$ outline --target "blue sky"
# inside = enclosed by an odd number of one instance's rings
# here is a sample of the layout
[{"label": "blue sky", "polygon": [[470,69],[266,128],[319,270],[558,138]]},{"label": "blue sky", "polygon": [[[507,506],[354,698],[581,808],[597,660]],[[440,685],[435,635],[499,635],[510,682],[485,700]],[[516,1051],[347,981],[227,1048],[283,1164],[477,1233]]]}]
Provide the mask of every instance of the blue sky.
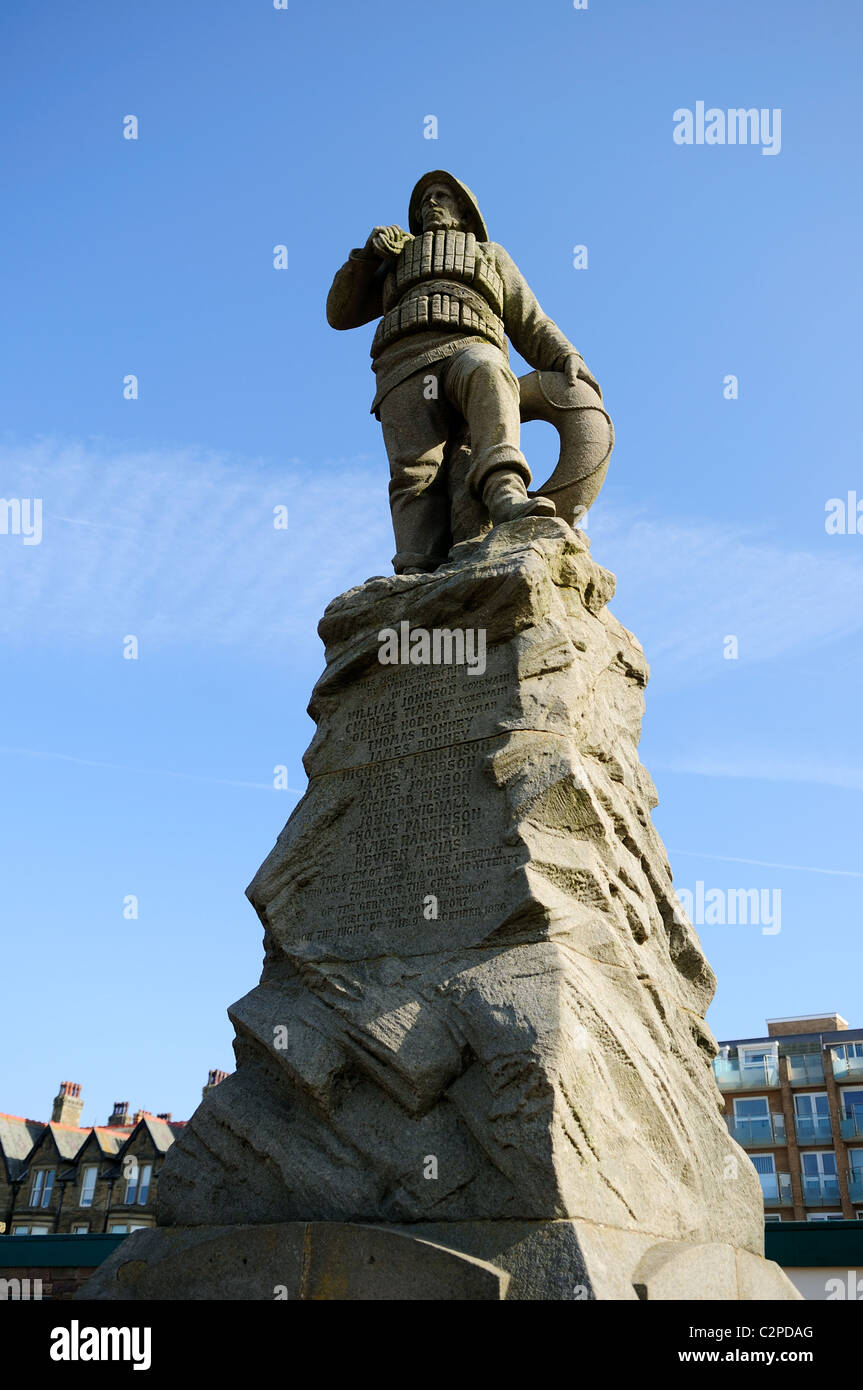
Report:
[{"label": "blue sky", "polygon": [[[353,4],[320,0],[166,3],[127,7],[85,2],[78,6],[5,6],[0,28],[4,180],[1,495],[44,499],[42,543],[0,534],[3,1005],[0,1011],[0,1110],[45,1118],[61,1078],[82,1082],[86,1121],[104,1121],[115,1099],[187,1118],[210,1068],[233,1066],[226,1007],[258,981],[262,931],[242,893],[304,788],[301,758],[313,730],[304,708],[323,661],[315,624],[331,596],[389,567],[392,552],[383,446],[370,407],[369,328],[336,335],[322,306],[334,271],[376,223],[406,222],[409,189],[426,168],[447,167],[474,187],[490,227],[602,383],[618,436],[608,484],[588,523],[594,556],[619,578],[613,612],[640,637],[652,666],[641,753],[662,798],[655,817],[681,888],[781,890],[781,931],[705,924],[699,931],[720,983],[708,1020],[718,1037],[758,1035],[765,1017],[836,1009],[860,1026],[863,534],[827,535],[824,504],[863,488],[859,422],[861,217],[859,59],[863,12],[848,0],[592,1],[584,12],[563,0]],[[781,149],[675,144],[673,112],[706,106],[782,109]],[[532,425],[523,440],[538,479],[552,459],[551,431]],[[274,765],[286,765],[291,791],[272,789]],[[139,660],[122,659],[125,635],[139,637]],[[588,270],[572,268],[573,245],[588,246]],[[139,377],[139,399],[122,398],[126,374]],[[274,245],[288,246],[288,270],[273,269]],[[126,115],[139,117],[139,139],[122,138]],[[277,504],[290,511],[286,532],[271,525]],[[723,398],[726,375],[739,377],[739,399]],[[725,636],[738,637],[739,658],[723,659]],[[139,898],[138,920],[122,916],[128,894]],[[438,116],[438,140],[423,138],[427,115]]]}]

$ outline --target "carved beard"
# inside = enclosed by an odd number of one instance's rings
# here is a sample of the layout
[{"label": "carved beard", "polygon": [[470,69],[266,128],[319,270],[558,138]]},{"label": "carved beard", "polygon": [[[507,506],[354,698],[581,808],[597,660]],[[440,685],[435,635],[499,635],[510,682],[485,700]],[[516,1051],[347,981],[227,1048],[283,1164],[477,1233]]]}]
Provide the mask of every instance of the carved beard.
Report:
[{"label": "carved beard", "polygon": [[448,230],[466,230],[464,218],[457,213],[453,214],[444,209],[438,209],[432,225],[432,220],[423,218],[423,231]]}]

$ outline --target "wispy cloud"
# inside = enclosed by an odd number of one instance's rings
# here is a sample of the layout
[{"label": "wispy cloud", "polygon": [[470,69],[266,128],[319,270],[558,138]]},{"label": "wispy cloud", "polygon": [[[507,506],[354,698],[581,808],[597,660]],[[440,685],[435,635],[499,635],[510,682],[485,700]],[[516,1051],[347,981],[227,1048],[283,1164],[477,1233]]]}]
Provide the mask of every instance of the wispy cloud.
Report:
[{"label": "wispy cloud", "polygon": [[[260,646],[289,635],[308,638],[329,599],[372,573],[388,570],[392,547],[387,501],[385,463],[362,456],[311,465],[295,458],[276,464],[238,459],[187,449],[130,452],[46,440],[30,446],[0,448],[4,496],[42,497],[44,534],[40,546],[25,546],[14,537],[3,537],[0,547],[0,632],[34,642],[71,638],[77,642],[136,635],[141,642]],[[288,507],[288,529],[275,530],[273,508]]]},{"label": "wispy cloud", "polygon": [[863,631],[863,559],[839,537],[831,549],[827,544],[808,550],[780,544],[757,528],[705,519],[680,520],[650,516],[618,502],[613,492],[607,504],[602,500],[590,530],[594,558],[618,574],[618,596],[611,606],[642,640],[650,663],[665,683],[684,684],[727,673],[729,664],[723,659],[723,641],[730,634],[738,639],[740,666],[774,661],[804,646],[809,649],[846,639]]},{"label": "wispy cloud", "polygon": [[743,864],[755,866],[841,877],[863,878],[863,872],[839,869],[834,869],[795,864],[781,863],[757,859],[711,854],[695,851],[685,851],[668,849],[666,850],[670,856],[695,858],[721,862]]},{"label": "wispy cloud", "polygon": [[[262,646],[289,637],[308,641],[327,602],[373,573],[389,573],[393,543],[389,518],[385,453],[326,461],[240,459],[189,448],[132,451],[44,440],[30,445],[0,447],[4,496],[42,497],[44,535],[40,546],[25,546],[13,537],[0,538],[0,632],[34,643],[72,638],[77,642],[138,636],[141,642]],[[863,630],[863,564],[845,547],[808,551],[786,548],[750,527],[656,517],[620,503],[612,488],[589,526],[595,558],[619,575],[618,595],[612,606],[642,640],[655,671],[665,684],[685,684],[727,672],[721,647],[726,634],[738,637],[741,663],[770,662],[802,646],[843,640]],[[288,530],[273,529],[273,507],[288,506]]]},{"label": "wispy cloud", "polygon": [[733,760],[728,758],[692,757],[667,760],[655,760],[652,764],[652,771],[674,773],[724,779],[816,784],[853,790],[863,790],[863,768],[835,766],[809,763],[801,761],[772,761],[756,756],[752,758],[739,754]]},{"label": "wispy cloud", "polygon": [[52,761],[57,761],[127,774],[174,778],[240,788],[268,791],[284,790],[301,797],[302,792],[293,788],[276,789],[273,784],[215,777],[173,769],[138,767],[85,758],[54,751],[0,746],[0,755],[21,757]]}]

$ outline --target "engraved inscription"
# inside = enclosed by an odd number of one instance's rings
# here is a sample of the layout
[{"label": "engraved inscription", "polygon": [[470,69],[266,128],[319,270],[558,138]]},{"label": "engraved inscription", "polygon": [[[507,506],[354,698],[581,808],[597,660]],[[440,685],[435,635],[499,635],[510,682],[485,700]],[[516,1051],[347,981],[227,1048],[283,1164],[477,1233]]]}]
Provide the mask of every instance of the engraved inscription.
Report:
[{"label": "engraved inscription", "polygon": [[[494,928],[509,898],[503,887],[507,876],[524,863],[524,847],[505,845],[507,801],[490,779],[487,763],[501,736],[322,775],[321,785],[336,778],[340,795],[349,790],[352,805],[315,848],[320,871],[287,906],[279,923],[279,936],[288,950],[327,948],[336,943],[343,954],[381,953],[389,941],[401,951],[422,953],[481,938]],[[439,900],[435,920],[423,916],[423,901],[431,893]]]},{"label": "engraved inscription", "polygon": [[504,700],[512,688],[512,677],[506,673],[488,671],[482,676],[468,676],[457,667],[388,667],[386,680],[363,707],[353,709],[339,729],[340,737],[360,755],[359,761],[369,761],[449,746],[493,730]]}]

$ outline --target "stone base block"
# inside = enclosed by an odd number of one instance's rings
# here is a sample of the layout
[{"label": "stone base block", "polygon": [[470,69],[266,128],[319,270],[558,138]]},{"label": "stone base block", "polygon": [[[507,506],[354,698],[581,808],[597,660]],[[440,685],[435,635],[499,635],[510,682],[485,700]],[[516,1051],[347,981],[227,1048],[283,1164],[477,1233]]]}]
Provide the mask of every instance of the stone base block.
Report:
[{"label": "stone base block", "polygon": [[662,1241],[651,1235],[580,1220],[530,1222],[477,1221],[389,1227],[325,1222],[155,1228],[134,1233],[113,1253],[75,1297],[86,1300],[331,1300],[335,1301],[612,1300],[800,1300],[800,1294],[777,1265],[732,1245]]}]

